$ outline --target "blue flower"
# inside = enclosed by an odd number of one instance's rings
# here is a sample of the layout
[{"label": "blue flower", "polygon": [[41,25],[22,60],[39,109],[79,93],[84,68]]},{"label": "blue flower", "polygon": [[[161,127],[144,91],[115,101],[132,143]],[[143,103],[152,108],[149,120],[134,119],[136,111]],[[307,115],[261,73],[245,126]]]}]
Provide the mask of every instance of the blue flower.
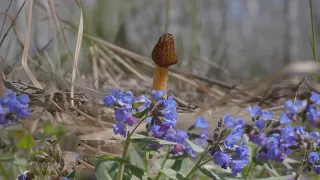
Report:
[{"label": "blue flower", "polygon": [[255,105],[254,107],[248,106],[246,109],[250,114],[252,117],[259,116],[262,114],[261,109],[259,106]]},{"label": "blue flower", "polygon": [[254,134],[250,134],[249,136],[251,141],[256,144],[261,146],[263,145],[267,142],[267,138],[265,133],[261,132],[260,133]]},{"label": "blue flower", "polygon": [[320,174],[320,165],[314,165],[313,168],[316,174]]},{"label": "blue flower", "polygon": [[261,131],[265,126],[265,121],[263,120],[258,120],[254,121],[254,124],[257,129]]},{"label": "blue flower", "polygon": [[159,125],[160,127],[160,131],[166,132],[167,131],[173,128],[176,124],[178,116],[176,109],[177,107],[177,103],[174,101],[172,96],[169,96],[168,99],[164,99],[159,102],[158,104],[159,105],[155,107],[151,113],[151,116],[147,118],[147,123],[152,126],[154,124]]},{"label": "blue flower", "polygon": [[320,138],[320,133],[318,132],[310,132],[309,135],[313,140],[318,139]]},{"label": "blue flower", "polygon": [[106,107],[110,107],[116,104],[116,100],[114,96],[110,95],[109,96],[105,96],[103,99],[103,101]]},{"label": "blue flower", "polygon": [[295,128],[298,134],[302,135],[303,136],[308,137],[309,135],[309,133],[304,130],[304,127],[300,126],[299,126],[295,127]]},{"label": "blue flower", "polygon": [[279,142],[277,138],[273,137],[269,137],[268,136],[267,141],[265,145],[268,149],[274,149],[278,147]]},{"label": "blue flower", "polygon": [[26,118],[30,113],[29,109],[28,108],[28,104],[30,101],[28,95],[23,95],[17,96],[15,92],[11,92],[10,90],[6,89],[5,90],[5,97],[0,97],[0,125],[4,125],[5,126],[10,125],[13,121],[15,119],[10,119],[6,116],[8,113],[12,113],[16,115],[17,118]]},{"label": "blue flower", "polygon": [[286,109],[290,111],[290,113],[296,114],[300,112],[302,110],[307,106],[307,101],[296,100],[295,105],[292,100],[287,100],[289,101],[286,101],[284,106],[285,108]]},{"label": "blue flower", "polygon": [[61,180],[68,180],[68,178],[64,177],[62,177]]},{"label": "blue flower", "polygon": [[115,126],[115,124],[111,125],[113,126],[113,130],[115,134],[119,134],[123,136],[124,137],[126,137],[126,126],[125,125],[121,123],[117,123]]},{"label": "blue flower", "polygon": [[165,91],[163,90],[157,90],[159,91],[152,90],[152,94],[153,98],[157,101],[164,99],[163,96],[165,95]]},{"label": "blue flower", "polygon": [[27,175],[28,171],[25,171],[25,172],[18,176],[17,179],[20,180],[26,180],[27,179]]},{"label": "blue flower", "polygon": [[269,110],[262,110],[262,119],[266,121],[267,120],[271,119],[272,118],[274,114],[273,111]]},{"label": "blue flower", "polygon": [[282,112],[281,116],[279,118],[280,123],[283,124],[290,123],[293,121],[288,117],[287,113],[283,112]]},{"label": "blue flower", "polygon": [[316,152],[311,152],[308,156],[308,161],[314,164],[315,163],[319,161],[320,157],[318,153]]},{"label": "blue flower", "polygon": [[125,122],[128,117],[130,116],[130,112],[129,109],[125,108],[119,108],[115,110],[115,117],[116,121],[120,123],[121,122]]},{"label": "blue flower", "polygon": [[229,165],[232,171],[232,176],[235,177],[236,177],[238,173],[242,172],[243,168],[248,164],[248,160],[232,160]]},{"label": "blue flower", "polygon": [[308,105],[306,109],[306,115],[307,119],[311,122],[312,125],[316,125],[316,122],[319,118],[319,112],[318,112],[316,107],[313,105]]},{"label": "blue flower", "polygon": [[231,161],[231,156],[229,154],[219,151],[220,152],[215,152],[213,155],[213,162],[218,165],[222,168],[227,169],[228,166]]},{"label": "blue flower", "polygon": [[226,138],[224,142],[224,146],[229,149],[233,149],[236,148],[237,143],[239,139],[239,137],[232,134],[229,134]]},{"label": "blue flower", "polygon": [[235,121],[232,116],[231,116],[229,113],[225,115],[224,120],[224,124],[231,129],[232,129],[233,125]]},{"label": "blue flower", "polygon": [[236,155],[238,158],[236,159],[247,160],[249,156],[248,152],[248,148],[244,142],[242,143],[241,144],[241,145],[237,147],[236,148],[235,153],[236,151]]},{"label": "blue flower", "polygon": [[147,96],[140,96],[136,101],[135,103],[144,103],[144,104],[138,107],[137,108],[138,112],[141,112],[148,108],[151,104],[151,102]]},{"label": "blue flower", "polygon": [[153,132],[153,137],[156,138],[158,138],[164,134],[164,132],[160,131],[160,126],[156,125],[153,125],[151,128],[152,134]]},{"label": "blue flower", "polygon": [[230,129],[234,132],[235,132],[242,129],[245,125],[245,121],[241,118],[238,118],[234,119],[230,114],[226,114],[224,118],[224,124]]},{"label": "blue flower", "polygon": [[256,158],[258,161],[267,162],[269,158],[268,157],[266,153],[262,151],[263,152],[259,152],[256,156]]},{"label": "blue flower", "polygon": [[208,126],[208,122],[205,120],[203,116],[198,116],[196,122],[194,124],[195,127],[198,128],[207,128]]},{"label": "blue flower", "polygon": [[283,142],[293,144],[296,140],[297,138],[295,134],[295,131],[293,127],[289,125],[285,126],[283,129],[282,127],[281,134],[281,135]]},{"label": "blue flower", "polygon": [[318,105],[320,104],[320,94],[317,93],[313,91],[312,90],[310,100]]}]

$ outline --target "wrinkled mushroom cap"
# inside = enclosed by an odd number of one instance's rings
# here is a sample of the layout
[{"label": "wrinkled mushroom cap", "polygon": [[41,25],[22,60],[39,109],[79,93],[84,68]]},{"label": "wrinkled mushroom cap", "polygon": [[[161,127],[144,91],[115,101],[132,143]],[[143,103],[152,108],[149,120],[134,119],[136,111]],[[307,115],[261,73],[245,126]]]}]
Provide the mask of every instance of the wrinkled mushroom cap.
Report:
[{"label": "wrinkled mushroom cap", "polygon": [[152,58],[153,60],[158,66],[163,67],[168,67],[172,65],[177,63],[177,58],[175,52],[174,40],[173,36],[169,33],[164,33],[159,39],[152,52]]}]

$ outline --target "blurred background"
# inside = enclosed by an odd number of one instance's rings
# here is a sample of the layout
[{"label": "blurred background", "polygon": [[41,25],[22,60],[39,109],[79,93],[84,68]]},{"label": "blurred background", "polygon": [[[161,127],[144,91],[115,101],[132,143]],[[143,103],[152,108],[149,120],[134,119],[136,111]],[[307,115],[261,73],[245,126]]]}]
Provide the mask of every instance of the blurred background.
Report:
[{"label": "blurred background", "polygon": [[[309,37],[311,29],[309,6],[308,1],[292,0],[159,0],[152,1],[147,0],[81,0],[84,20],[84,33],[97,37],[139,54],[150,57],[153,47],[164,32],[172,33],[175,40],[176,50],[179,60],[177,67],[185,71],[201,75],[206,77],[240,82],[253,79],[258,76],[274,73],[289,62],[299,60],[313,60]],[[60,61],[64,71],[72,71],[73,58],[68,56],[68,52],[74,52],[80,16],[80,10],[74,1],[54,0],[55,7],[54,11],[60,20],[65,33],[68,44],[61,40],[54,42],[57,31],[53,28],[53,23],[48,12],[52,10],[49,1],[35,0],[33,8],[33,17],[29,53],[32,58],[39,55],[40,50],[46,49],[44,55],[42,50],[40,54],[43,58],[50,57],[53,62]],[[0,49],[0,54],[5,62],[7,69],[15,63],[20,63],[22,50],[18,43],[17,36],[23,43],[25,37],[29,5],[27,0],[16,21],[16,35],[12,29],[5,39]],[[23,0],[0,0],[0,23],[5,22],[1,39],[10,25],[12,20],[17,14],[24,2]],[[89,70],[88,54],[92,41],[84,38],[78,67],[83,71]],[[320,7],[320,1],[313,1],[316,36],[318,41],[320,13],[316,10]],[[8,13],[11,17],[4,22],[4,14],[10,5]]]}]

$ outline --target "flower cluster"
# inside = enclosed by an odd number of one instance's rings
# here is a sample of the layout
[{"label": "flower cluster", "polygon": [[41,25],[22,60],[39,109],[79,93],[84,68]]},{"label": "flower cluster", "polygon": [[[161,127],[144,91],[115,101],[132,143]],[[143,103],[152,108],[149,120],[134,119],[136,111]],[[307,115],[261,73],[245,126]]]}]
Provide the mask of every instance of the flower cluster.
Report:
[{"label": "flower cluster", "polygon": [[[278,120],[274,124],[271,120],[273,113],[269,110],[268,117],[264,117],[262,112],[266,110],[261,110],[259,106],[254,106],[252,109],[250,106],[246,109],[254,119],[254,129],[248,134],[251,141],[257,145],[261,146],[260,151],[256,154],[256,159],[263,162],[270,160],[277,162],[281,162],[285,160],[285,158],[295,150],[313,148],[319,146],[320,140],[320,132],[307,132],[303,126],[294,127],[290,124],[294,121],[306,119],[313,125],[317,124],[319,120],[319,113],[313,103],[317,104],[320,103],[320,95],[312,91],[312,95],[310,99],[311,103],[309,104],[305,99],[304,101],[298,100],[294,101],[290,100],[286,101],[284,107],[286,111],[282,113]],[[313,163],[314,170],[319,174],[319,165],[314,163],[318,160],[316,153],[311,153],[309,156],[309,162]],[[269,121],[267,124],[273,128],[269,129],[266,125],[266,121],[265,120]]]},{"label": "flower cluster", "polygon": [[6,89],[5,90],[5,97],[1,97],[0,100],[0,125],[4,125],[4,126],[8,125],[12,123],[14,119],[13,118],[10,114],[14,114],[17,118],[26,118],[30,113],[28,106],[30,100],[28,96],[29,95],[22,94],[24,95],[17,96],[15,92],[11,92],[10,90]]},{"label": "flower cluster", "polygon": [[[248,163],[248,159],[249,155],[248,152],[248,148],[244,142],[242,142],[243,130],[245,127],[245,123],[242,118],[238,118],[234,119],[230,114],[226,114],[224,118],[224,124],[227,128],[220,133],[219,138],[216,139],[217,146],[213,146],[211,149],[211,153],[213,157],[213,162],[218,165],[222,168],[226,169],[229,167],[232,171],[233,177],[237,177],[238,172],[239,174]],[[223,147],[219,146],[219,141],[224,140]],[[220,125],[218,128],[222,129]]]},{"label": "flower cluster", "polygon": [[117,124],[113,124],[113,130],[115,134],[119,134],[125,137],[126,137],[127,133],[127,125],[132,127],[137,120],[136,117],[147,110],[151,103],[151,101],[145,96],[141,96],[137,98],[133,96],[132,92],[128,91],[124,92],[122,90],[118,89],[109,89],[110,95],[103,98],[103,100],[104,104],[108,107],[112,107],[116,106],[115,112],[114,113]]},{"label": "flower cluster", "polygon": [[316,174],[320,174],[320,164],[319,159],[320,161],[320,155],[316,152],[311,152],[308,156],[308,162],[312,165],[314,170],[316,173]]},{"label": "flower cluster", "polygon": [[[115,134],[120,134],[126,137],[127,130],[125,125],[133,126],[137,119],[138,118],[145,119],[146,123],[146,133],[155,138],[177,143],[171,147],[171,153],[175,155],[181,155],[187,152],[191,157],[195,158],[196,154],[192,147],[187,143],[186,139],[190,139],[199,144],[205,144],[208,136],[208,122],[201,116],[198,117],[194,124],[194,128],[198,128],[201,129],[201,133],[199,137],[191,138],[186,131],[175,129],[176,122],[178,117],[177,110],[177,104],[170,95],[167,99],[163,98],[165,91],[161,90],[157,91],[152,91],[153,103],[146,96],[142,96],[138,98],[134,97],[130,91],[124,92],[117,89],[112,89],[109,96],[106,96],[103,100],[107,107],[115,107],[115,119],[118,123],[113,125],[113,130]],[[163,146],[151,144],[150,147],[158,149]]]}]

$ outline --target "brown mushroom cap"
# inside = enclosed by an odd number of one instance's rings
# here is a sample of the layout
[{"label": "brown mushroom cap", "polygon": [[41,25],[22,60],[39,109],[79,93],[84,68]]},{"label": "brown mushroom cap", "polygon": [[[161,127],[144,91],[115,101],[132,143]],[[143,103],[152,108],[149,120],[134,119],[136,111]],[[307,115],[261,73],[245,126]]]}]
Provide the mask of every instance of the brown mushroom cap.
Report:
[{"label": "brown mushroom cap", "polygon": [[152,58],[153,60],[158,66],[163,67],[168,67],[178,62],[175,52],[174,40],[173,36],[169,33],[164,33],[159,39],[152,52]]}]

